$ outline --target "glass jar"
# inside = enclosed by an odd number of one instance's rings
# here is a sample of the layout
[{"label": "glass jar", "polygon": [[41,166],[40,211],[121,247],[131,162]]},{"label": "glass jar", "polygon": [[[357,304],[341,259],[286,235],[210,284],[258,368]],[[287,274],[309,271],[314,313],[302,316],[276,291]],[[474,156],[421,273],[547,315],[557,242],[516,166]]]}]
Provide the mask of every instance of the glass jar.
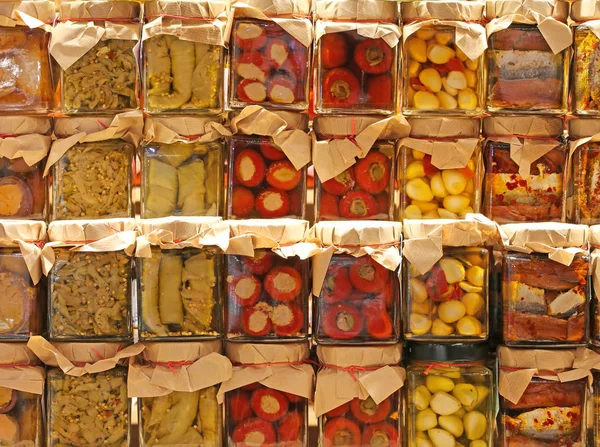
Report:
[{"label": "glass jar", "polygon": [[571,174],[573,179],[573,211],[572,222],[574,223],[591,225],[600,223],[600,183],[598,175],[600,175],[600,143],[596,142],[588,142],[578,147],[572,154]]},{"label": "glass jar", "polygon": [[138,285],[139,333],[140,339],[163,340],[171,340],[177,338],[195,338],[218,337],[222,332],[222,310],[220,300],[220,273],[222,269],[222,258],[216,249],[205,248],[201,249],[190,248],[174,250],[163,250],[153,246],[151,258],[139,258],[136,263],[139,281]]},{"label": "glass jar", "polygon": [[[371,38],[360,35],[357,31],[340,31],[342,32],[325,33],[315,43],[316,52],[315,63],[315,110],[317,114],[346,114],[351,113],[394,114],[397,108],[397,85],[398,51],[397,46],[392,47],[382,38]],[[327,22],[322,22],[325,28]]]},{"label": "glass jar", "polygon": [[216,216],[220,214],[223,198],[223,164],[222,155],[225,145],[222,139],[205,143],[189,143],[177,142],[169,144],[152,142],[141,147],[141,217],[145,219],[176,215],[191,216]]},{"label": "glass jar", "polygon": [[536,253],[528,254],[508,252],[504,256],[503,287],[503,307],[504,323],[503,336],[505,344],[510,346],[545,345],[555,347],[563,345],[568,346],[585,346],[588,329],[588,302],[590,294],[590,273],[589,258],[588,254],[576,254],[571,264],[567,266],[552,260],[545,254]]},{"label": "glass jar", "polygon": [[[281,109],[291,109],[304,110],[308,107],[310,74],[309,70],[310,50],[275,22],[267,20],[260,20],[245,18],[236,18],[233,25],[231,41],[230,66],[229,105],[233,108],[240,108],[254,104]],[[305,24],[299,21],[302,26]]]},{"label": "glass jar", "polygon": [[500,410],[499,423],[500,447],[513,447],[531,445],[539,445],[586,446],[586,428],[587,378],[579,380],[562,383],[556,380],[556,375],[551,375],[552,379],[545,379],[537,377],[532,378],[523,395],[515,405],[507,399],[500,397],[499,406]]},{"label": "glass jar", "polygon": [[574,27],[574,78],[572,83],[573,105],[573,110],[579,114],[598,114],[600,111],[600,98],[599,81],[596,68],[596,61],[600,40],[592,30],[585,23]]},{"label": "glass jar", "polygon": [[45,159],[29,166],[22,157],[11,159],[4,157],[0,157],[0,218],[5,219],[12,218],[45,220],[48,200],[47,193],[47,181],[43,175]]},{"label": "glass jar", "polygon": [[139,434],[141,447],[156,445],[165,446],[199,446],[216,447],[222,445],[222,407],[217,401],[218,386],[213,386],[197,391],[189,392],[175,391],[167,395],[155,397],[144,397],[138,399],[139,411]]},{"label": "glass jar", "polygon": [[488,289],[489,267],[489,252],[487,248],[471,247],[444,247],[442,258],[424,274],[420,275],[407,259],[403,260],[405,276],[404,282],[403,325],[405,338],[417,341],[449,341],[447,342],[485,340],[488,336],[488,312],[489,304]]},{"label": "glass jar", "polygon": [[591,438],[589,443],[594,446],[597,446],[600,441],[600,373],[597,369],[593,371],[592,396],[592,406],[587,406],[592,412],[592,431]]},{"label": "glass jar", "polygon": [[52,187],[53,193],[52,220],[63,220],[128,217],[132,216],[133,208],[131,198],[132,179],[131,175],[134,149],[133,145],[121,140],[104,141],[79,143],[70,148],[52,167]]},{"label": "glass jar", "polygon": [[397,342],[399,338],[399,292],[397,284],[397,273],[387,269],[368,256],[355,257],[351,255],[334,254],[330,261],[320,294],[314,297],[313,306],[314,321],[313,331],[315,340],[319,343],[327,344],[336,343]]},{"label": "glass jar", "polygon": [[361,219],[376,220],[393,220],[393,200],[395,165],[395,144],[391,141],[377,140],[364,158],[358,159],[356,163],[333,178],[322,183],[315,174],[315,221],[336,220],[357,220]]},{"label": "glass jar", "polygon": [[48,308],[48,335],[50,340],[87,340],[91,339],[126,340],[132,338],[131,315],[131,295],[132,259],[122,251],[110,252],[84,252],[72,251],[68,248],[57,248],[55,252],[56,261],[48,276],[49,303]]},{"label": "glass jar", "polygon": [[487,344],[420,344],[410,347],[411,362],[407,369],[407,431],[408,445],[465,445],[487,447],[493,447],[494,410],[495,408],[493,372],[485,366],[488,352]]},{"label": "glass jar", "polygon": [[261,218],[269,219],[287,217],[304,219],[306,211],[307,182],[306,167],[297,170],[281,149],[273,143],[272,138],[254,136],[234,135],[230,140],[230,149],[228,166],[230,179],[227,194],[227,206],[226,217],[230,219]]},{"label": "glass jar", "polygon": [[257,340],[306,339],[308,331],[308,279],[309,269],[308,260],[302,260],[297,257],[282,258],[268,249],[256,249],[253,257],[237,255],[226,255],[225,320],[227,338],[241,340]]},{"label": "glass jar", "polygon": [[231,447],[243,447],[252,445],[263,446],[308,446],[308,399],[300,396],[270,388],[256,382],[234,390],[227,392],[225,396],[225,424],[228,440],[227,445]]},{"label": "glass jar", "polygon": [[42,395],[30,393],[4,387],[0,387],[0,445],[13,446],[24,446],[39,447],[43,446]]},{"label": "glass jar", "polygon": [[75,447],[84,445],[107,445],[125,447],[130,446],[130,402],[127,395],[127,368],[117,366],[116,368],[103,372],[85,375],[78,377],[67,375],[57,368],[49,369],[47,377],[47,447]]},{"label": "glass jar", "polygon": [[43,332],[42,313],[45,303],[45,293],[40,284],[34,284],[22,254],[19,248],[0,247],[0,289],[2,293],[0,297],[0,340],[27,340],[30,335],[38,335]]},{"label": "glass jar", "polygon": [[487,73],[488,79],[487,96],[487,111],[492,112],[521,112],[555,114],[565,113],[567,109],[569,63],[571,50],[567,48],[555,55],[536,25],[517,24],[513,23],[508,28],[492,33],[488,39],[489,45],[487,51]]},{"label": "glass jar", "polygon": [[457,45],[456,28],[442,25],[434,25],[421,28],[405,40],[403,46],[403,78],[404,82],[403,113],[407,115],[423,113],[477,115],[483,110],[484,79],[483,74],[483,56],[473,60],[469,59]]}]

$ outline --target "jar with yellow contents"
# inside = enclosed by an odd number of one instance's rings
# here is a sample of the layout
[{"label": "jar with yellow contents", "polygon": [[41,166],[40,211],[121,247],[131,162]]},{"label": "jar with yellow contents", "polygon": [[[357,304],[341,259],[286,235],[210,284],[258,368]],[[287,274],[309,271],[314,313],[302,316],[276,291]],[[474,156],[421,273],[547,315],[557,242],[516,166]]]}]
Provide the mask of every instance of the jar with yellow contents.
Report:
[{"label": "jar with yellow contents", "polygon": [[479,203],[481,178],[481,144],[479,136],[480,120],[469,118],[414,118],[409,120],[411,127],[410,137],[399,141],[400,150],[399,163],[397,170],[398,184],[400,188],[400,206],[399,219],[453,219],[464,218],[467,213],[479,212]]}]

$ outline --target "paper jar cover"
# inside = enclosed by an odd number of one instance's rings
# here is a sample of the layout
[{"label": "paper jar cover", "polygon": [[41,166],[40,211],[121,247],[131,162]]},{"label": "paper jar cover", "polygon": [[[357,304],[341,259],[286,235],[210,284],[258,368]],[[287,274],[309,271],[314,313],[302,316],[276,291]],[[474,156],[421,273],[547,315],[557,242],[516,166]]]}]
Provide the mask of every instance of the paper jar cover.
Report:
[{"label": "paper jar cover", "polygon": [[223,126],[221,119],[202,117],[184,116],[182,117],[149,117],[145,119],[144,134],[144,143],[154,142],[171,144],[176,142],[199,143],[204,143],[217,140],[224,137],[231,136],[231,132]]},{"label": "paper jar cover", "polygon": [[32,351],[28,349],[25,343],[0,343],[0,387],[41,395],[43,393],[45,378],[45,371],[39,360]]},{"label": "paper jar cover", "polygon": [[15,247],[19,245],[16,241],[32,242],[43,241],[46,235],[46,226],[45,222],[39,221],[15,220],[0,220],[0,247]]},{"label": "paper jar cover", "polygon": [[578,0],[571,3],[571,7],[570,16],[573,21],[577,22],[581,22],[587,20],[592,20],[600,18],[600,2],[593,0]]},{"label": "paper jar cover", "polygon": [[478,21],[482,20],[485,6],[484,2],[470,1],[466,2],[462,1],[428,1],[419,0],[410,2],[404,2],[400,4],[402,18],[404,22],[409,22],[413,20],[434,19],[447,20],[474,21]]},{"label": "paper jar cover", "polygon": [[371,0],[320,0],[315,3],[315,13],[317,18],[322,19],[326,19],[345,20],[349,21],[356,20],[370,20],[395,21],[397,17],[397,4],[394,2]]},{"label": "paper jar cover", "polygon": [[521,15],[531,20],[533,19],[532,12],[564,21],[567,20],[569,8],[568,3],[560,0],[488,0],[486,3],[486,18],[489,19],[515,14]]}]

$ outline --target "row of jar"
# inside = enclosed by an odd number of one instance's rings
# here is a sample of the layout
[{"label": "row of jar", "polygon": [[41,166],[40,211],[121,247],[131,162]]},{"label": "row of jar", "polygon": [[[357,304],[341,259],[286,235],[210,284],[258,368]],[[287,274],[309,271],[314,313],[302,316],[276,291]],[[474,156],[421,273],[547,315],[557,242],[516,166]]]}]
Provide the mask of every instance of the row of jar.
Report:
[{"label": "row of jar", "polygon": [[[459,445],[474,447],[533,445],[596,445],[600,429],[598,355],[590,350],[574,351],[513,350],[500,346],[498,353],[499,368],[485,345],[418,345],[409,348],[406,371],[402,366],[402,346],[355,348],[317,347],[319,370],[315,379],[307,345],[227,345],[225,358],[218,343],[177,344],[181,351],[175,353],[165,344],[132,345],[119,352],[114,344],[52,345],[37,337],[29,342],[32,352],[22,345],[0,345],[2,351],[30,362],[27,366],[0,365],[0,377],[20,378],[1,385],[0,441],[5,445],[40,445],[55,446],[101,445],[130,446],[132,407],[130,398],[137,397],[140,445],[189,446],[217,447],[225,444],[236,447],[282,445],[308,446],[308,404],[312,397],[319,427],[319,445],[359,447],[369,445],[447,447]],[[44,373],[33,353],[51,368],[46,376],[46,437],[42,418]],[[519,385],[518,392],[507,387],[510,383]],[[129,357],[129,369],[120,365]],[[591,390],[587,381],[594,377]],[[566,376],[556,381],[557,374]]]},{"label": "row of jar", "polygon": [[[400,256],[401,223],[360,222],[331,222],[316,224],[305,238],[307,222],[293,220],[212,222],[165,219],[140,221],[141,236],[133,229],[134,221],[118,220],[50,225],[50,241],[43,249],[22,240],[0,250],[0,283],[7,291],[0,299],[0,338],[10,340],[26,339],[29,335],[47,333],[50,340],[132,339],[132,322],[136,317],[141,340],[224,338],[231,340],[295,340],[308,338],[310,319],[314,341],[323,344],[396,342],[401,338],[418,341],[465,342],[500,338],[510,346],[567,346],[600,345],[599,283],[592,292],[592,275],[600,278],[596,250],[590,255],[588,241],[600,240],[600,228],[566,224],[510,224],[500,228],[480,215],[470,215],[467,220],[405,220],[403,248]],[[15,241],[28,230],[4,221],[5,241]],[[43,286],[42,269],[48,275],[47,287]],[[308,315],[312,297],[312,320]]]},{"label": "row of jar", "polygon": [[[53,3],[44,0],[20,3],[3,14],[10,26],[0,27],[1,62],[8,72],[0,112],[46,112],[53,109],[54,85],[51,75],[50,53],[56,63],[59,109],[62,113],[113,112],[142,108],[149,113],[219,113],[226,107],[238,108],[254,103],[269,107],[308,110],[310,103],[309,92],[312,81],[315,113],[394,113],[401,108],[404,113],[480,114],[485,110],[495,112],[598,113],[600,106],[597,91],[596,61],[598,2],[583,0],[574,3],[571,13],[574,30],[565,23],[569,15],[569,4],[561,1],[494,1],[487,4],[488,32],[482,24],[485,4],[456,1],[441,9],[429,0],[402,3],[403,33],[398,25],[396,2],[369,1],[358,6],[356,0],[347,0],[342,9],[332,0],[317,0],[314,28],[310,2],[289,2],[285,8],[275,2],[234,4],[235,20],[227,2],[155,0],[144,4],[143,27],[140,23],[141,6],[136,2],[116,1],[117,7],[108,7],[109,2],[62,3],[55,27],[43,24],[55,21]],[[91,25],[96,33],[92,39],[80,39],[77,55],[72,52],[72,38],[82,35]],[[229,79],[225,80],[226,45],[229,40]],[[569,83],[573,101],[568,105]],[[25,13],[34,19],[23,20]],[[570,65],[573,73],[569,82]]]}]

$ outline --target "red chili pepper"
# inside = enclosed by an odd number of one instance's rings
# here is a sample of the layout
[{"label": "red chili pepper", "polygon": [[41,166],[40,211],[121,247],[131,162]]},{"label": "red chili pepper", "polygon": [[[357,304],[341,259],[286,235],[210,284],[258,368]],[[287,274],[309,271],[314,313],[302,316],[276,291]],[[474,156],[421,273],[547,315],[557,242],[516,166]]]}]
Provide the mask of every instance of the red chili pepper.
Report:
[{"label": "red chili pepper", "polygon": [[232,190],[231,201],[231,211],[234,217],[240,218],[244,218],[249,216],[254,209],[255,199],[253,193],[248,189],[244,187],[240,186],[234,186]]},{"label": "red chili pepper", "polygon": [[355,166],[356,181],[361,189],[371,194],[378,194],[384,191],[390,184],[391,179],[390,174],[390,159],[378,150],[372,150],[363,158],[358,160]]},{"label": "red chili pepper", "polygon": [[271,331],[272,325],[268,311],[268,305],[259,305],[252,307],[245,307],[242,312],[242,325],[244,333],[247,335],[255,337],[263,337]]},{"label": "red chili pepper", "polygon": [[474,173],[469,167],[465,167],[457,169],[459,172],[468,179],[469,179],[473,178],[475,174]]},{"label": "red chili pepper", "polygon": [[247,52],[240,55],[236,62],[236,71],[239,76],[244,79],[248,79],[257,80],[263,83],[265,83],[271,69],[269,62],[265,58],[263,54],[255,51]]},{"label": "red chili pepper", "polygon": [[264,46],[267,40],[266,29],[262,26],[251,23],[245,23],[241,22],[235,29],[235,42],[241,49],[246,51],[259,50]]},{"label": "red chili pepper", "polygon": [[332,194],[322,191],[320,197],[319,214],[320,220],[336,220],[339,216],[339,198]]},{"label": "red chili pepper", "polygon": [[382,39],[365,39],[356,46],[354,52],[354,60],[365,73],[374,74],[381,74],[391,69],[393,58],[393,52],[389,45]]},{"label": "red chili pepper", "polygon": [[256,275],[263,275],[268,272],[271,268],[277,255],[272,252],[265,249],[258,249],[260,250],[255,250],[254,257],[246,256],[241,257],[245,269],[249,272]]},{"label": "red chili pepper", "polygon": [[268,160],[282,160],[286,158],[285,153],[277,146],[269,141],[262,141],[260,144],[260,150],[263,156]]},{"label": "red chili pepper", "polygon": [[438,168],[434,166],[431,162],[432,157],[428,154],[425,154],[423,160],[422,159],[425,175],[430,178],[434,176],[439,170]]},{"label": "red chili pepper", "polygon": [[392,80],[390,76],[386,74],[369,77],[366,82],[365,94],[366,98],[366,104],[367,104],[373,107],[387,108],[393,105],[393,101],[392,94],[393,90],[392,85]]},{"label": "red chili pepper", "polygon": [[394,296],[394,289],[393,284],[389,284],[384,288],[378,296],[379,298],[383,299],[387,307],[391,307],[393,306]]},{"label": "red chili pepper", "polygon": [[373,337],[382,340],[392,338],[393,326],[392,321],[387,311],[386,306],[384,301],[380,299],[371,299],[365,301],[361,309],[365,319],[365,326],[368,333]]},{"label": "red chili pepper", "polygon": [[368,293],[379,293],[385,288],[389,281],[391,272],[368,256],[364,256],[355,259],[349,269],[349,275],[352,285],[359,290]]},{"label": "red chili pepper", "polygon": [[302,427],[304,422],[304,418],[297,412],[290,412],[284,416],[280,421],[277,429],[278,439],[279,443],[288,442],[298,441],[302,434]]},{"label": "red chili pepper", "polygon": [[279,266],[271,269],[264,279],[264,285],[265,289],[274,300],[282,302],[286,302],[294,300],[300,293],[302,289],[302,278],[299,272],[290,266]]},{"label": "red chili pepper", "polygon": [[250,149],[244,149],[235,156],[234,167],[234,175],[239,183],[247,187],[256,187],[264,180],[266,169],[264,160],[258,152]]},{"label": "red chili pepper", "polygon": [[[429,296],[432,300],[437,301],[446,301],[445,296],[449,290],[449,285],[446,279],[444,271],[440,268],[436,266],[433,266],[429,277],[425,282],[425,286],[427,290]],[[448,299],[450,298],[448,295]]]},{"label": "red chili pepper", "polygon": [[353,306],[345,304],[337,304],[322,309],[324,312],[322,319],[322,328],[324,333],[329,337],[335,339],[340,339],[344,340],[351,339],[359,335],[362,330],[364,323],[363,316],[357,308]]},{"label": "red chili pepper", "polygon": [[255,414],[266,421],[273,422],[278,420],[287,413],[289,405],[288,401],[284,394],[280,391],[265,387],[262,387],[253,392],[251,399],[251,407]]},{"label": "red chili pepper", "polygon": [[349,413],[349,408],[350,402],[341,405],[331,410],[324,415],[328,418],[332,418],[347,415],[345,414]]},{"label": "red chili pepper", "polygon": [[280,104],[293,104],[296,100],[296,90],[297,88],[296,81],[289,76],[285,75],[275,75],[270,80],[268,84],[267,95],[272,102]]},{"label": "red chili pepper", "polygon": [[290,303],[286,304],[278,304],[274,306],[271,318],[273,325],[273,329],[276,335],[280,337],[285,337],[296,336],[300,334],[304,326],[304,315],[301,309],[297,305]]},{"label": "red chili pepper", "polygon": [[390,204],[389,197],[388,193],[384,191],[384,192],[381,193],[376,195],[375,198],[377,205],[377,214],[388,215],[390,214]]},{"label": "red chili pepper", "polygon": [[373,399],[370,397],[365,400],[361,400],[357,398],[353,399],[350,403],[350,408],[352,413],[357,420],[364,423],[376,423],[385,420],[388,416],[391,410],[391,398],[384,399],[380,404],[376,404]]},{"label": "red chili pepper", "polygon": [[264,84],[260,81],[252,79],[243,79],[238,85],[237,90],[237,94],[240,101],[246,102],[259,103],[265,101],[267,94],[267,90]]},{"label": "red chili pepper", "polygon": [[448,71],[458,71],[462,72],[466,69],[463,63],[460,59],[456,58],[452,58],[446,63],[446,67],[448,68]]},{"label": "red chili pepper", "polygon": [[266,173],[266,180],[272,187],[287,191],[294,189],[299,183],[302,176],[302,172],[296,169],[290,161],[286,160],[281,160],[271,163],[269,166]]},{"label": "red chili pepper", "polygon": [[282,39],[271,39],[266,48],[265,52],[267,59],[274,68],[278,68],[284,65],[288,59],[290,54],[290,49],[286,41]]},{"label": "red chili pepper", "polygon": [[259,299],[262,289],[262,285],[260,280],[249,272],[235,277],[229,286],[228,298],[240,307],[253,306]]},{"label": "red chili pepper", "polygon": [[240,389],[244,391],[253,391],[261,387],[262,386],[259,382],[255,382],[250,384],[249,384],[242,387]]},{"label": "red chili pepper", "polygon": [[367,446],[378,446],[376,445],[391,447],[399,447],[398,438],[398,431],[392,424],[385,422],[366,426],[363,431],[362,440],[362,445]]},{"label": "red chili pepper", "polygon": [[250,397],[248,393],[240,390],[235,390],[227,394],[229,417],[230,419],[235,425],[253,416],[252,410],[250,406]]},{"label": "red chili pepper", "polygon": [[348,270],[345,266],[338,264],[330,264],[327,270],[322,289],[321,297],[327,304],[332,304],[346,300],[353,290],[353,288],[348,275]]},{"label": "red chili pepper", "polygon": [[348,43],[345,37],[342,33],[330,33],[322,36],[319,43],[322,67],[328,69],[339,67],[346,64],[348,56]]},{"label": "red chili pepper", "polygon": [[[272,447],[276,442],[276,433],[272,425],[268,422],[259,418],[250,418],[237,425],[232,434],[232,439],[236,447]],[[260,439],[263,441],[257,444],[256,439]]]},{"label": "red chili pepper", "polygon": [[326,73],[323,78],[322,95],[322,99],[323,105],[330,107],[343,107],[352,106],[358,104],[360,99],[360,83],[354,74],[346,68],[334,68]]},{"label": "red chili pepper", "polygon": [[373,216],[377,213],[377,203],[372,195],[364,191],[355,190],[347,193],[340,201],[339,210],[340,208],[340,216],[346,219],[367,219]]},{"label": "red chili pepper", "polygon": [[340,417],[329,420],[325,425],[323,436],[324,447],[351,446],[358,446],[361,442],[361,432],[359,427],[356,423],[349,419]]},{"label": "red chili pepper", "polygon": [[427,68],[433,68],[441,74],[446,74],[450,71],[451,71],[449,67],[445,64],[436,64],[430,63],[432,64],[427,64]]},{"label": "red chili pepper", "polygon": [[290,204],[290,200],[288,194],[284,191],[273,188],[268,188],[258,194],[256,198],[255,205],[257,211],[264,218],[276,218],[283,217],[289,214]]},{"label": "red chili pepper", "polygon": [[336,176],[322,183],[321,185],[324,190],[329,193],[337,196],[341,196],[351,190],[354,186],[356,181],[354,171],[354,167],[350,167]]},{"label": "red chili pepper", "polygon": [[282,391],[290,403],[295,404],[304,402],[306,399],[305,397],[297,395],[292,393],[284,392]]}]

